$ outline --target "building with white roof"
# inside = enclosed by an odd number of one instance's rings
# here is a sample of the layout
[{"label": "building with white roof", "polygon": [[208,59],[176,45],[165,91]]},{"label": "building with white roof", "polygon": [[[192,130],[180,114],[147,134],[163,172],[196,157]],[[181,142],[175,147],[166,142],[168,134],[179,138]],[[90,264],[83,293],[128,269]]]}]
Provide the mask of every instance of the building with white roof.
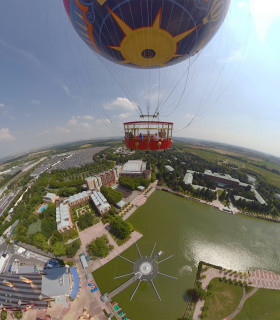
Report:
[{"label": "building with white roof", "polygon": [[50,202],[55,203],[56,200],[60,198],[55,194],[53,193],[48,193],[44,196],[43,201],[46,202]]},{"label": "building with white roof", "polygon": [[192,184],[193,180],[193,177],[194,171],[188,170],[187,171],[185,175],[183,180],[185,184]]},{"label": "building with white roof", "polygon": [[0,274],[3,273],[4,270],[9,259],[9,254],[5,253],[2,253],[0,257]]},{"label": "building with white roof", "polygon": [[129,161],[125,163],[120,174],[122,176],[128,176],[135,177],[142,176],[145,178],[150,178],[151,174],[150,170],[147,170],[146,167],[146,162],[145,162],[141,160],[129,160]]},{"label": "building with white roof", "polygon": [[71,218],[70,209],[68,205],[69,204],[61,203],[60,205],[56,207],[56,216],[57,230],[61,233],[67,232],[68,231],[73,228],[73,224]]},{"label": "building with white roof", "polygon": [[93,191],[90,197],[92,198],[93,203],[98,211],[100,215],[103,215],[111,209],[111,207],[107,200],[103,195],[101,192],[99,192]]},{"label": "building with white roof", "polygon": [[92,191],[84,191],[77,194],[70,196],[69,198],[64,201],[64,203],[68,203],[70,207],[78,206],[82,204],[84,204],[89,201],[90,196],[91,192]]},{"label": "building with white roof", "polygon": [[165,165],[165,167],[166,171],[171,172],[175,171],[174,170],[174,168],[168,165]]},{"label": "building with white roof", "polygon": [[231,175],[227,174],[214,173],[210,170],[205,170],[203,175],[214,181],[219,185],[223,187],[229,186],[230,187],[237,187],[240,185],[240,181],[237,179],[231,177]]}]

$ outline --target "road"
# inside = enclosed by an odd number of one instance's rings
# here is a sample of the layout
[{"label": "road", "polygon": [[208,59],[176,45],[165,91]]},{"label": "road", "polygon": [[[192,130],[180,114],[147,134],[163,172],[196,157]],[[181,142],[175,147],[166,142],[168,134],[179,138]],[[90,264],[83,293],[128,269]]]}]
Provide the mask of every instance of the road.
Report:
[{"label": "road", "polygon": [[0,216],[2,215],[9,206],[14,199],[21,190],[21,188],[13,191],[12,191],[6,195],[3,196],[0,200]]}]

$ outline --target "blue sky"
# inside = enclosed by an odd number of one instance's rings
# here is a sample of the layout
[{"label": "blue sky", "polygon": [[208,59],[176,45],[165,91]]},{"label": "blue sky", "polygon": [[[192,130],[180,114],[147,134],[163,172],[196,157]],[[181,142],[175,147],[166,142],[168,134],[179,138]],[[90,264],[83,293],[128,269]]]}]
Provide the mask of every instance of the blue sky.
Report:
[{"label": "blue sky", "polygon": [[[161,120],[175,122],[174,135],[219,141],[254,149],[280,156],[280,120],[279,96],[280,50],[279,34],[280,28],[280,2],[276,0],[233,0],[225,23],[212,41],[197,57],[168,68],[161,69],[161,79],[160,91],[158,85],[158,71],[137,70],[115,65],[96,56],[82,41],[76,34],[69,22],[61,0],[24,0],[0,0],[0,157],[55,143],[92,138],[122,135],[122,122],[138,120],[138,115],[131,101],[140,103],[145,114],[148,104],[153,112],[159,98],[162,102],[169,96],[170,88],[176,87],[161,111]],[[151,80],[148,87],[148,76]]]}]

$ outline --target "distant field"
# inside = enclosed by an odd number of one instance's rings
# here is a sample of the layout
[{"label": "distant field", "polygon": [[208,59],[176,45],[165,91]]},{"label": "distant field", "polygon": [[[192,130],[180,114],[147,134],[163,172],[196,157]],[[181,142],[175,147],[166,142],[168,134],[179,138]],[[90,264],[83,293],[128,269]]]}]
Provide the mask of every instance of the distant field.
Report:
[{"label": "distant field", "polygon": [[207,304],[208,308],[207,313],[208,315],[206,319],[209,320],[217,320],[223,319],[227,316],[234,312],[238,305],[242,297],[243,293],[243,289],[238,285],[231,284],[219,281],[218,278],[214,278],[209,282],[214,286],[210,289],[212,294],[207,297]]},{"label": "distant field", "polygon": [[259,289],[255,294],[246,301],[241,311],[233,320],[280,320],[280,291],[278,290]]},{"label": "distant field", "polygon": [[85,144],[80,146],[81,149],[85,148],[89,148],[92,147],[92,144]]},{"label": "distant field", "polygon": [[188,147],[195,149],[205,150],[217,152],[217,153],[225,155],[230,155],[235,156],[242,157],[253,160],[258,161],[262,161],[262,159],[260,158],[253,157],[247,156],[243,156],[245,155],[237,152],[226,150],[215,148],[200,146],[188,145]]},{"label": "distant field", "polygon": [[[241,168],[245,168],[253,171],[259,174],[271,184],[280,187],[280,175],[276,174],[265,169],[259,167],[255,165],[257,161],[253,161],[251,157],[247,157],[242,154],[235,153],[235,156],[241,157],[241,160],[235,159],[229,157],[224,154],[219,153],[209,147],[206,151],[204,147],[193,146],[184,147],[184,151],[186,151],[197,155],[209,161],[217,163],[219,161],[228,160],[229,162],[238,166]],[[273,168],[280,171],[280,165],[265,161],[260,160],[257,164],[259,165],[263,164],[270,168]]]},{"label": "distant field", "polygon": [[43,150],[45,151],[41,151],[33,153],[27,155],[27,158],[31,158],[37,156],[41,154],[43,154],[51,152],[51,150]]}]

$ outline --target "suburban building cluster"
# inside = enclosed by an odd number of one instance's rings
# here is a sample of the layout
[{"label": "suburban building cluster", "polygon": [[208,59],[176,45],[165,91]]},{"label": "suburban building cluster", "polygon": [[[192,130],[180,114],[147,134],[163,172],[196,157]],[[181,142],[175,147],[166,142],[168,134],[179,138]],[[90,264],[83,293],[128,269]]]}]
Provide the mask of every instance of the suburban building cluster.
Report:
[{"label": "suburban building cluster", "polygon": [[141,160],[130,160],[122,166],[116,166],[112,169],[90,177],[85,178],[88,190],[79,193],[71,196],[66,199],[59,201],[57,196],[55,194],[49,193],[44,197],[44,202],[56,202],[57,205],[56,210],[56,214],[57,230],[61,233],[67,232],[73,228],[73,223],[71,217],[71,208],[85,204],[91,201],[101,216],[103,215],[111,209],[111,207],[107,200],[100,191],[101,186],[105,186],[108,187],[114,185],[118,182],[120,176],[131,176],[133,177],[142,176],[149,179],[151,174],[146,168],[146,163]]},{"label": "suburban building cluster", "polygon": [[[253,192],[257,201],[262,204],[266,204],[265,200],[263,199],[256,189],[254,185],[249,184],[241,182],[240,180],[232,177],[228,174],[225,174],[215,173],[210,170],[205,170],[203,174],[204,176],[213,181],[217,184],[217,187],[226,188],[232,188],[243,187],[245,188],[249,186],[251,191]],[[186,184],[191,184],[193,188],[198,189],[205,188],[205,187],[192,184],[193,180],[193,174],[196,172],[188,169],[185,175],[183,180]],[[237,196],[235,196],[236,201],[240,198],[244,199],[247,201],[254,201],[252,200]]]},{"label": "suburban building cluster", "polygon": [[108,187],[117,183],[119,178],[119,176],[122,170],[122,166],[116,166],[112,169],[101,173],[100,174],[89,177],[86,178],[86,182],[88,189],[93,190],[93,189],[99,191],[102,185]]}]

